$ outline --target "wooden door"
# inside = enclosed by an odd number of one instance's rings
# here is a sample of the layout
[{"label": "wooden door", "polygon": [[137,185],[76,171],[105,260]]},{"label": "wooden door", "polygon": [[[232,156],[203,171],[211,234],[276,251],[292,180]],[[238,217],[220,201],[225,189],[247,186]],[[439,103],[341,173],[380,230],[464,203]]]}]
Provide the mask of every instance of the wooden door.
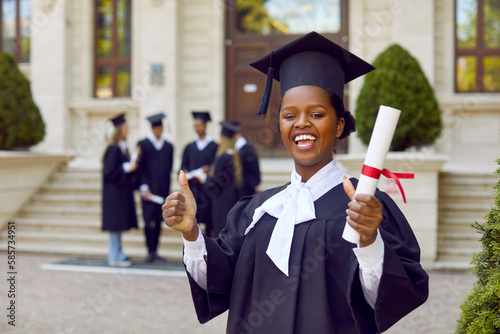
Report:
[{"label": "wooden door", "polygon": [[[288,156],[278,130],[278,111],[280,100],[279,82],[274,81],[268,112],[265,117],[257,115],[266,84],[266,76],[249,66],[248,64],[275,49],[310,31],[315,30],[344,47],[347,47],[347,0],[277,0],[255,1],[253,5],[247,5],[249,1],[231,0],[226,3],[226,119],[230,121],[240,121],[243,135],[259,152],[259,156]],[[343,140],[337,147],[337,153],[347,152],[347,141]],[[322,27],[328,32],[321,31]]]}]

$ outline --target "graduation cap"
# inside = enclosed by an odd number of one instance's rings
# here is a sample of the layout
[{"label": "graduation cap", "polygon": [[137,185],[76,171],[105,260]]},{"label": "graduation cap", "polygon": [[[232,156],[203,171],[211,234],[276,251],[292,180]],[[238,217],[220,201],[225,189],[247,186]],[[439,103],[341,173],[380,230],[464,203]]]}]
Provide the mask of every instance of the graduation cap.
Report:
[{"label": "graduation cap", "polygon": [[110,119],[115,127],[116,127],[126,122],[125,119],[125,113],[124,113],[117,115]]},{"label": "graduation cap", "polygon": [[164,125],[162,123],[163,118],[167,117],[166,116],[163,112],[160,112],[160,113],[147,117],[147,119],[151,124],[152,127],[160,126]]},{"label": "graduation cap", "polygon": [[344,85],[350,81],[375,69],[373,66],[316,32],[310,32],[275,50],[250,64],[250,65],[268,76],[264,94],[258,114],[266,114],[272,87],[273,78],[281,83],[281,96],[290,89],[297,86],[308,85],[321,87],[333,93],[343,100]]},{"label": "graduation cap", "polygon": [[222,125],[221,131],[221,135],[226,137],[231,138],[235,135],[233,134],[240,132],[240,127],[231,122],[227,122],[224,121],[220,122],[221,127]]},{"label": "graduation cap", "polygon": [[200,119],[204,121],[205,122],[211,121],[210,113],[207,111],[193,111],[192,114],[194,119]]}]

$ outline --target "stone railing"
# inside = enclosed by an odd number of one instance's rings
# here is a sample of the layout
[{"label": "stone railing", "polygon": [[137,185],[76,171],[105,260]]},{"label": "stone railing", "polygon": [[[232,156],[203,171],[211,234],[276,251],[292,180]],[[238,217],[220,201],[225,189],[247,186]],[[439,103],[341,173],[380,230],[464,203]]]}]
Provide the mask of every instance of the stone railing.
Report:
[{"label": "stone railing", "polygon": [[0,230],[4,229],[8,221],[14,217],[26,204],[29,200],[57,168],[68,163],[75,156],[67,154],[57,154],[9,151],[0,151]]}]

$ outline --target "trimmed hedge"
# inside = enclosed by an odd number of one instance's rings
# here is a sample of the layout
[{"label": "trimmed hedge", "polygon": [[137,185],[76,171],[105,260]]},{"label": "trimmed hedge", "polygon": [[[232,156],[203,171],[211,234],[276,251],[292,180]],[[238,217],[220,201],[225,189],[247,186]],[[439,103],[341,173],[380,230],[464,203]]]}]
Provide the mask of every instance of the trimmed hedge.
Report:
[{"label": "trimmed hedge", "polygon": [[30,86],[29,82],[18,68],[16,60],[12,55],[5,53],[0,53],[0,150],[12,150],[23,147],[34,145],[42,141],[45,135],[45,125],[39,110],[32,98]]},{"label": "trimmed hedge", "polygon": [[[500,180],[495,187],[496,198],[495,203],[490,212],[485,218],[485,224],[480,224],[476,222],[472,225],[482,236],[480,240],[482,244],[479,252],[475,253],[471,262],[473,272],[478,278],[474,285],[472,290],[462,303],[461,306],[462,312],[457,322],[456,333],[479,334],[495,334],[500,333]],[[500,176],[500,167],[496,170],[496,174]],[[496,161],[500,166],[500,159]]]},{"label": "trimmed hedge", "polygon": [[401,114],[391,146],[391,151],[402,151],[410,147],[420,147],[433,144],[440,134],[442,127],[439,106],[433,91],[418,62],[410,53],[395,43],[389,47],[376,58],[373,64],[377,69],[365,76],[365,81],[357,99],[356,110],[357,135],[364,144],[368,145],[372,133],[378,110],[380,105],[386,105],[401,110]]}]

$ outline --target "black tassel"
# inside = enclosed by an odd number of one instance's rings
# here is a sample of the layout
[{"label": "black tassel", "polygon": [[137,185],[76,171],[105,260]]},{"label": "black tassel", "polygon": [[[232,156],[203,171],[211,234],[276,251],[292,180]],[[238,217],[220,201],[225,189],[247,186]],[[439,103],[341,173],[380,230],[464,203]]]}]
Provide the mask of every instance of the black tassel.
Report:
[{"label": "black tassel", "polygon": [[257,115],[265,115],[267,112],[269,104],[269,100],[272,92],[273,76],[274,69],[271,65],[268,69],[266,86],[259,110]]}]

